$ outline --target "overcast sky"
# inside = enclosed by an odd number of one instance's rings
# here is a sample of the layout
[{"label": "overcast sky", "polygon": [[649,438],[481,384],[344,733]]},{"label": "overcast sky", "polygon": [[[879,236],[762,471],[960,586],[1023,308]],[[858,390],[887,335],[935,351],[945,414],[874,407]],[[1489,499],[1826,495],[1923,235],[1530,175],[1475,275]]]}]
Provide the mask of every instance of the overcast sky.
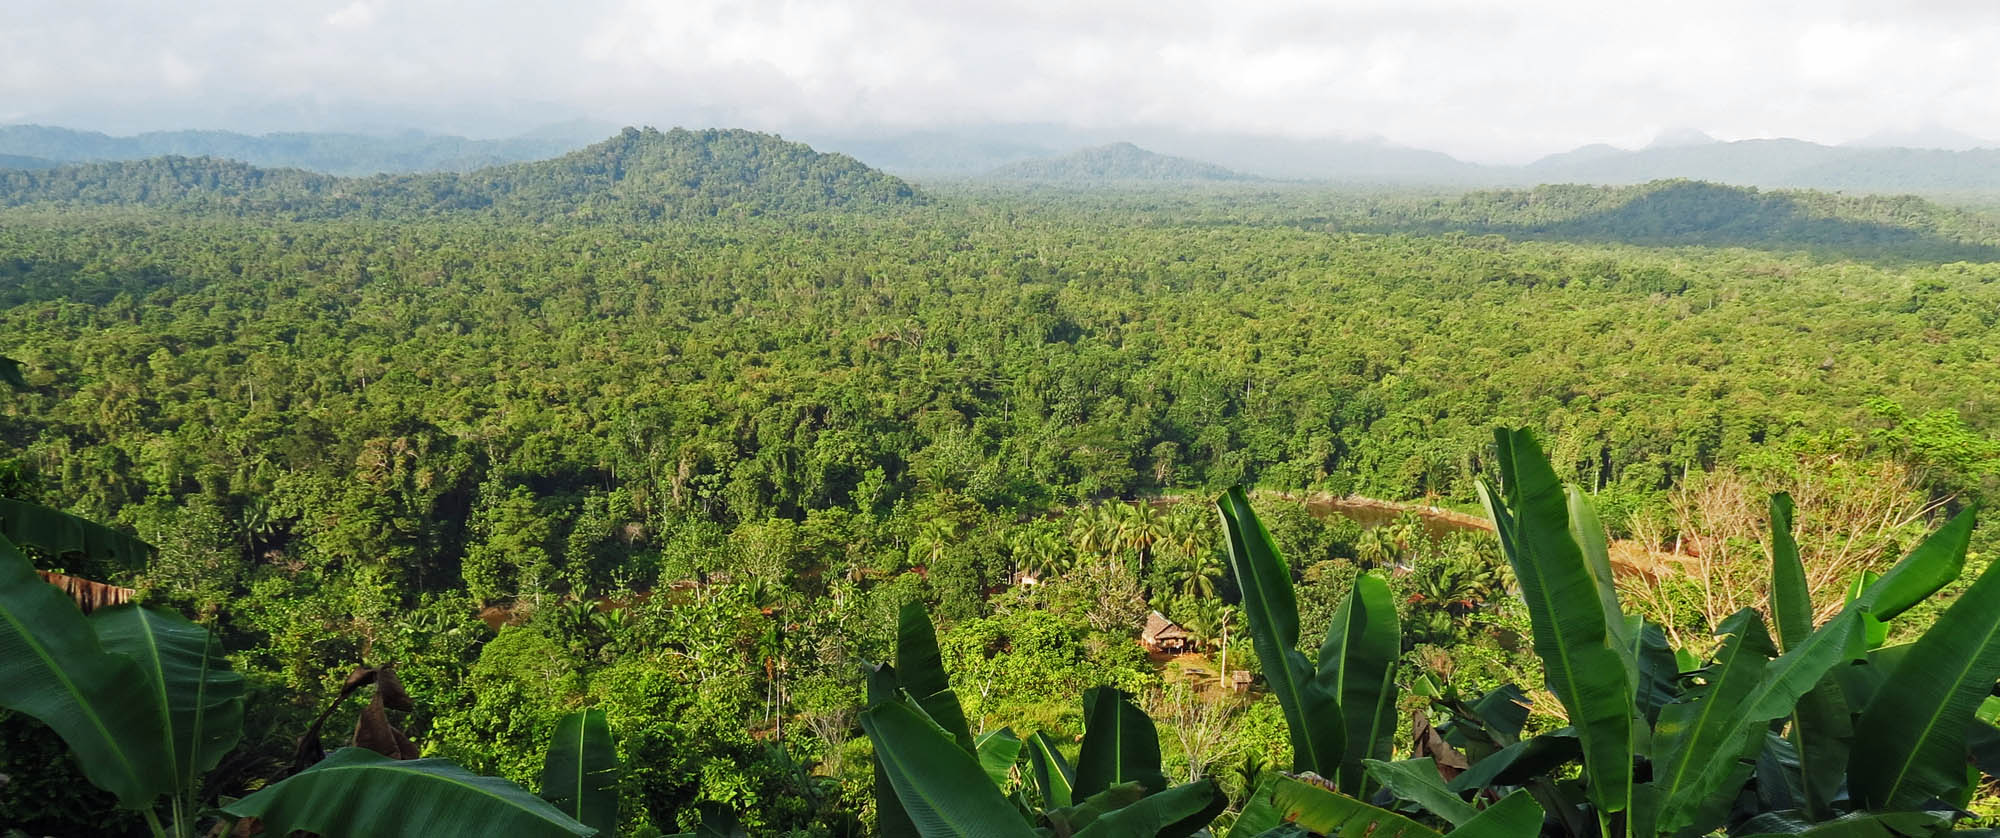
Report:
[{"label": "overcast sky", "polygon": [[1878,133],[1941,129],[2000,140],[2000,2],[1973,0],[1634,3],[1617,0],[1365,0],[1361,2],[1114,0],[955,3],[950,0],[571,0],[533,3],[514,0],[196,0],[188,3],[8,0],[0,4],[0,123],[43,122],[117,132],[205,126],[257,131],[403,127],[491,135],[569,119],[822,133],[868,133],[1000,123],[1053,123],[1100,131],[1135,125],[1304,137],[1376,137],[1485,162],[1514,161],[1595,141],[1638,147],[1662,132],[1698,130],[1726,139],[1785,135],[1835,143]]}]

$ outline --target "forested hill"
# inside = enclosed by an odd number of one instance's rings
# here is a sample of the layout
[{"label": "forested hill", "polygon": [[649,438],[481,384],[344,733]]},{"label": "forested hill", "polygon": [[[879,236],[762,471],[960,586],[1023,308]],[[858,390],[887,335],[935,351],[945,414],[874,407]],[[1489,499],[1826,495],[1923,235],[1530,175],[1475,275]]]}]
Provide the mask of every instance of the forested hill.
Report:
[{"label": "forested hill", "polygon": [[1771,191],[1684,180],[1671,180],[1626,187],[1547,185],[1525,190],[1482,191],[1451,198],[1382,201],[1323,219],[1333,228],[1354,231],[1439,233],[1461,232],[1576,241],[1615,241],[1635,244],[1825,248],[1991,262],[2000,246],[2000,223],[1985,215],[1944,207],[1914,196],[1850,196],[1808,191]]},{"label": "forested hill", "polygon": [[0,169],[34,169],[51,168],[61,164],[56,161],[35,157],[20,155],[0,153]]},{"label": "forested hill", "polygon": [[671,131],[627,129],[610,139],[555,159],[494,167],[467,173],[340,178],[292,169],[263,169],[232,161],[170,157],[139,161],[88,164],[36,171],[0,171],[0,206],[134,206],[233,214],[270,214],[297,218],[398,217],[475,213],[505,218],[598,218],[628,220],[781,214],[918,203],[922,198],[907,184],[844,155],[824,154],[778,137],[739,130]]},{"label": "forested hill", "polygon": [[1129,143],[1115,143],[1086,149],[1060,157],[1021,161],[992,170],[986,177],[1007,180],[1026,180],[1073,183],[1092,183],[1130,181],[1243,181],[1255,178],[1209,163],[1155,153]]}]

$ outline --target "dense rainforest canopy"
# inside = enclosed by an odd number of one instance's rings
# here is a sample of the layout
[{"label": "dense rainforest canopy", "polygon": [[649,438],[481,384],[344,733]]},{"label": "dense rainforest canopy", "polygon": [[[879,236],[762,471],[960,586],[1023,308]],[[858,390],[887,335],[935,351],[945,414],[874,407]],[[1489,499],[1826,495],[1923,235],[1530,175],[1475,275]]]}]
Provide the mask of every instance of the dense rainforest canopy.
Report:
[{"label": "dense rainforest canopy", "polygon": [[[1802,504],[1802,543],[1870,563],[1915,544],[1932,519],[1991,492],[2000,473],[1998,232],[1992,218],[1912,200],[1762,192],[1684,182],[1435,196],[1335,193],[1290,186],[1094,192],[944,183],[920,189],[843,157],[743,131],[630,131],[570,156],[457,174],[344,178],[189,158],[0,172],[0,355],[22,361],[27,387],[0,395],[0,493],[124,527],[158,547],[143,563],[44,555],[42,568],[126,587],[215,627],[253,696],[242,757],[211,783],[231,796],[266,779],[354,665],[395,663],[417,704],[405,723],[425,752],[520,781],[538,772],[554,720],[583,705],[605,708],[624,755],[623,819],[669,831],[692,825],[697,802],[727,803],[759,834],[830,834],[872,819],[870,749],[857,724],[861,661],[889,659],[901,606],[926,604],[974,730],[1078,729],[1082,691],[1109,681],[1210,738],[1164,732],[1172,771],[1230,775],[1235,798],[1286,748],[1276,700],[1255,690],[1212,707],[1189,680],[1262,667],[1242,628],[1210,498],[1235,484],[1471,510],[1494,465],[1493,426],[1537,428],[1561,477],[1590,491],[1614,538],[1683,570],[1645,576],[1651,617],[1679,637],[1704,636],[1729,609],[1715,598],[1723,558],[1762,555],[1714,497],[1756,489],[1883,487],[1879,510]],[[1299,578],[1301,619],[1322,633],[1360,569],[1389,568],[1412,636],[1401,651],[1487,686],[1540,679],[1492,539],[1407,518],[1371,530],[1267,493],[1256,498]],[[61,832],[109,805],[50,762],[61,745],[29,719],[3,724],[1,810],[28,829]],[[1163,660],[1135,642],[1151,610],[1186,628],[1200,655]],[[1866,519],[1867,539],[1812,535]]]}]

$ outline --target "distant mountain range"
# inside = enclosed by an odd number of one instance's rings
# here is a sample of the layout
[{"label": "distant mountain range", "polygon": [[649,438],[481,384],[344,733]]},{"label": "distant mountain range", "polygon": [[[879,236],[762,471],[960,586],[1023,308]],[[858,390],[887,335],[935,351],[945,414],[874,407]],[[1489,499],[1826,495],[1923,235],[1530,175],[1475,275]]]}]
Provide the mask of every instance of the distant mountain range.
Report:
[{"label": "distant mountain range", "polygon": [[191,211],[318,218],[343,216],[404,217],[476,212],[511,218],[585,217],[632,220],[797,213],[922,203],[923,198],[907,184],[844,155],[819,153],[806,146],[769,135],[737,130],[671,131],[628,129],[609,139],[553,159],[485,168],[470,172],[347,178],[292,169],[267,169],[215,158],[170,157],[64,166],[52,169],[0,171],[0,206],[50,205],[141,206]]},{"label": "distant mountain range", "polygon": [[1043,181],[1071,183],[1150,182],[1232,182],[1258,179],[1214,164],[1152,152],[1129,143],[1123,142],[1085,149],[1062,156],[1021,161],[1000,166],[984,175],[994,179]]},{"label": "distant mountain range", "polygon": [[[1592,144],[1519,166],[1478,165],[1435,152],[1371,140],[1299,139],[1147,129],[1122,142],[1061,126],[1002,126],[876,136],[810,138],[816,148],[845,153],[889,173],[915,177],[1053,181],[1084,184],[1108,181],[1225,181],[1261,178],[1390,186],[1495,187],[1561,183],[1629,185],[1664,179],[1691,179],[1746,186],[1876,192],[2000,192],[2000,150],[1973,137],[1936,130],[1886,134],[1838,147],[1784,138],[1721,142],[1696,132],[1674,132],[1636,151]],[[470,172],[510,163],[544,160],[580,147],[583,125],[566,125],[508,139],[481,140],[424,134],[386,135],[299,133],[254,136],[220,131],[160,132],[127,137],[41,126],[0,126],[0,170],[42,169],[61,164],[185,156],[237,160],[263,169],[288,168],[350,176],[390,173]],[[1933,145],[1936,149],[1883,145],[1897,142]]]},{"label": "distant mountain range", "polygon": [[331,174],[358,175],[472,170],[500,164],[548,158],[570,151],[588,141],[558,130],[513,138],[485,140],[414,133],[388,135],[333,133],[278,133],[255,136],[225,131],[188,131],[154,132],[125,137],[39,125],[0,126],[0,168],[35,168],[16,164],[14,157],[66,163],[132,160],[166,156],[218,157],[270,168],[296,168]]}]

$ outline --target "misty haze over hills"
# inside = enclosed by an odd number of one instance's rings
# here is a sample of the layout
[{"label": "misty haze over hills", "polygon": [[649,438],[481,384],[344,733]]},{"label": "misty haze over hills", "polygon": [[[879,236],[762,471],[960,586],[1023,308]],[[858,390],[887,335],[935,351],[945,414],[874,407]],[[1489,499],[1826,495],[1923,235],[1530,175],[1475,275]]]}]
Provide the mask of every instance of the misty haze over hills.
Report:
[{"label": "misty haze over hills", "polygon": [[[1121,135],[1052,125],[1000,125],[870,136],[793,136],[822,151],[844,153],[889,173],[918,178],[982,178],[1088,182],[1108,180],[1192,181],[1254,179],[1430,186],[1521,186],[1548,183],[1624,185],[1675,178],[1771,188],[1803,188],[1875,192],[2000,192],[2000,149],[1969,135],[1939,130],[1881,134],[1838,147],[1788,138],[1720,141],[1696,131],[1670,131],[1641,149],[1623,149],[1603,144],[1587,145],[1518,166],[1472,164],[1438,152],[1373,140],[1305,139],[1138,128]],[[0,168],[31,169],[78,162],[132,160],[164,156],[217,157],[269,168],[296,168],[337,175],[471,171],[492,165],[548,159],[600,139],[616,130],[594,122],[571,122],[508,138],[478,139],[412,132],[389,134],[291,132],[260,135],[201,130],[154,132],[125,137],[46,126],[0,126]]]}]

